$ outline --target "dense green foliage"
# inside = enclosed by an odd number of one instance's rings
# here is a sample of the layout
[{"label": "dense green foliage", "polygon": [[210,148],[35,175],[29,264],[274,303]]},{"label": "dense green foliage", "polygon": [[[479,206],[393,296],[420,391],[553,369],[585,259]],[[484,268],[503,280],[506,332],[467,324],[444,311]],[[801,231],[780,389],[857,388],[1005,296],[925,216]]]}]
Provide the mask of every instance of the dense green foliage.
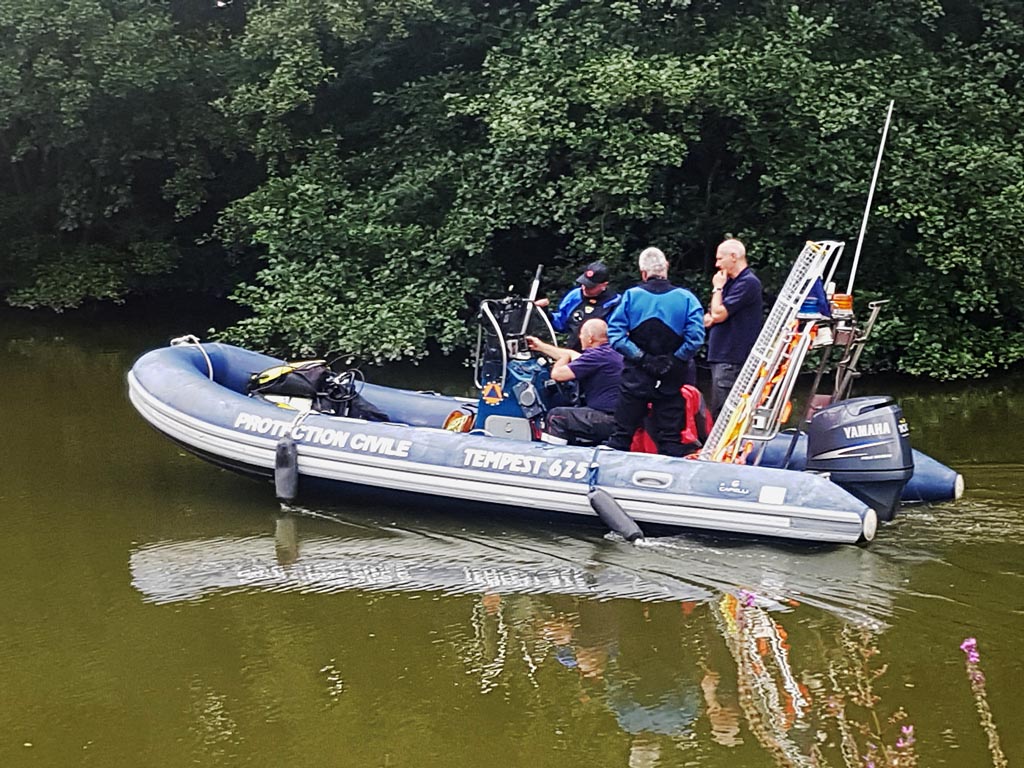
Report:
[{"label": "dense green foliage", "polygon": [[[582,263],[600,256],[628,285],[639,248],[656,243],[671,256],[674,277],[706,296],[716,243],[728,232],[742,237],[768,289],[777,287],[806,237],[846,239],[851,260],[887,103],[896,99],[896,112],[857,279],[857,299],[891,298],[875,333],[874,365],[943,378],[976,376],[1024,359],[1024,280],[1013,263],[1024,212],[1021,75],[1024,70],[1024,9],[1017,0],[895,0],[887,4],[832,0],[551,0],[536,3],[436,0],[370,2],[290,0],[191,6],[186,12],[139,0],[0,0],[2,145],[8,156],[0,215],[9,233],[3,271],[12,303],[60,307],[171,285],[226,287],[251,313],[226,336],[262,348],[385,359],[425,354],[431,340],[446,350],[465,342],[464,296],[524,286],[536,263],[546,263],[553,298]],[[195,239],[212,229],[224,250]]]},{"label": "dense green foliage", "polygon": [[[0,145],[6,157],[0,190],[0,218],[6,237],[0,265],[10,304],[74,308],[87,299],[119,299],[147,285],[162,284],[187,254],[198,252],[193,243],[200,230],[175,225],[175,218],[194,214],[205,200],[216,163],[236,147],[230,123],[217,113],[210,102],[228,85],[212,73],[229,65],[209,24],[207,3],[180,8],[191,21],[175,18],[150,3],[133,0],[42,0],[38,2],[0,1]],[[182,270],[187,279],[198,280],[197,270]]]}]

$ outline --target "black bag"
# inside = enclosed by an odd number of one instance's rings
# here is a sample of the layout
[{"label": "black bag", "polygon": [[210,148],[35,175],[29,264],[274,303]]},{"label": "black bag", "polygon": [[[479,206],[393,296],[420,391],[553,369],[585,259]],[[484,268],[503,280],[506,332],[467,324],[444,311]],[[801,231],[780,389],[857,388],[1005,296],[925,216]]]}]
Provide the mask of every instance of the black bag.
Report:
[{"label": "black bag", "polygon": [[331,372],[325,360],[310,360],[279,365],[251,375],[247,387],[247,394],[269,394],[315,398],[317,394],[323,392],[326,378]]},{"label": "black bag", "polygon": [[347,416],[353,418],[357,418],[372,422],[386,422],[390,421],[388,414],[382,411],[375,405],[361,396],[357,395],[350,401]]},{"label": "black bag", "polygon": [[312,401],[312,409],[319,413],[344,416],[379,422],[389,421],[388,415],[359,394],[363,383],[362,374],[357,369],[339,374],[334,373],[324,360],[310,360],[279,365],[251,375],[247,387],[247,395],[277,395],[308,398]]}]

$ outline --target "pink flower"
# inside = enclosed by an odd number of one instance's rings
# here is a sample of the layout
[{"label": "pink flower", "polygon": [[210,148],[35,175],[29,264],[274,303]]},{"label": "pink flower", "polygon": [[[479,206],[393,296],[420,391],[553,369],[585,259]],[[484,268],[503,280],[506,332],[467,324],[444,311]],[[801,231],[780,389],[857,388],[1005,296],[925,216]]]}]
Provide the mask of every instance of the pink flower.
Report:
[{"label": "pink flower", "polygon": [[905,725],[901,727],[902,736],[897,740],[896,745],[897,748],[904,748],[909,747],[915,743],[914,733],[914,729],[913,725]]},{"label": "pink flower", "polygon": [[740,595],[742,601],[745,607],[754,607],[756,604],[756,595],[753,593],[746,590],[741,590]]},{"label": "pink flower", "polygon": [[980,660],[980,655],[977,649],[977,642],[976,638],[971,637],[964,639],[960,646],[961,650],[965,652],[970,663],[978,663]]}]

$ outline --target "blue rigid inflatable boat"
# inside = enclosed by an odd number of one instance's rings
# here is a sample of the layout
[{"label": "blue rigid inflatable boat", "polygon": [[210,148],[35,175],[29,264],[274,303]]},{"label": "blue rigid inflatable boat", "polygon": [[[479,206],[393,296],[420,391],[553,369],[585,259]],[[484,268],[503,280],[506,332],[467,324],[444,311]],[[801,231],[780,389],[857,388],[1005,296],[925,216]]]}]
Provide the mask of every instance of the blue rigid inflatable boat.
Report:
[{"label": "blue rigid inflatable boat", "polygon": [[[221,467],[281,482],[282,466],[289,467],[300,495],[307,487],[328,488],[342,495],[356,488],[410,493],[460,504],[467,500],[507,511],[541,510],[592,517],[600,516],[595,491],[627,520],[658,525],[827,542],[867,542],[875,536],[880,512],[821,473],[799,471],[795,450],[787,468],[781,468],[786,434],[777,437],[778,447],[764,455],[759,466],[614,451],[606,448],[548,444],[518,432],[501,436],[497,428],[515,421],[500,414],[483,423],[486,429],[452,431],[451,417],[478,406],[483,413],[484,402],[364,383],[357,393],[383,421],[324,413],[248,395],[253,374],[286,364],[282,360],[222,343],[179,343],[143,354],[127,374],[130,402],[150,425],[187,450]],[[533,370],[534,359],[508,362],[508,366]],[[956,490],[931,490],[932,497],[954,498]]]}]

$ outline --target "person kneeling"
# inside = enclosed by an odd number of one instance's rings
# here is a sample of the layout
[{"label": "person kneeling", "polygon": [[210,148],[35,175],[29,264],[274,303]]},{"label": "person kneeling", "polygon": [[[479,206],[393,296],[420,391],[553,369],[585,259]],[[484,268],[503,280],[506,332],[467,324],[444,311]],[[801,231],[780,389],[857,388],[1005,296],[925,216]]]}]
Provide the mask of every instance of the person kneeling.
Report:
[{"label": "person kneeling", "polygon": [[529,347],[554,360],[550,373],[551,379],[558,382],[577,381],[582,404],[569,407],[555,407],[548,412],[546,431],[551,436],[562,439],[574,445],[603,443],[611,435],[615,424],[614,417],[623,366],[623,357],[609,345],[605,320],[591,318],[580,327],[581,352],[552,345],[532,336],[527,337]]}]

